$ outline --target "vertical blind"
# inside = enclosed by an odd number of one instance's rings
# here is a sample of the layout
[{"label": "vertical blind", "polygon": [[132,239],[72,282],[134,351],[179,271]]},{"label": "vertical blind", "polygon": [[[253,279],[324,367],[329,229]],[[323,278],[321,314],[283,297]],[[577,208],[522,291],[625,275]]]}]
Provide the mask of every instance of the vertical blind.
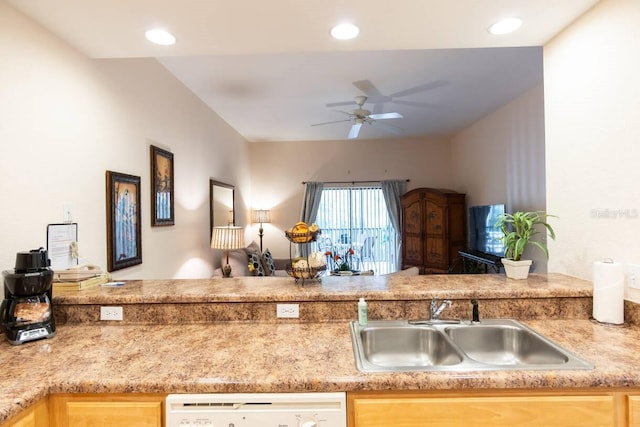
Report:
[{"label": "vertical blind", "polygon": [[[362,250],[362,245],[367,237],[375,237],[375,242],[372,254],[367,253],[367,259],[361,259],[363,265],[359,268],[373,269],[377,275],[394,271],[394,261],[397,256],[395,248],[395,231],[390,223],[384,198],[380,187],[330,187],[323,190],[316,221],[322,230],[323,245],[333,245],[333,251],[351,247],[357,252]],[[329,250],[325,247],[319,247],[319,250]]]}]

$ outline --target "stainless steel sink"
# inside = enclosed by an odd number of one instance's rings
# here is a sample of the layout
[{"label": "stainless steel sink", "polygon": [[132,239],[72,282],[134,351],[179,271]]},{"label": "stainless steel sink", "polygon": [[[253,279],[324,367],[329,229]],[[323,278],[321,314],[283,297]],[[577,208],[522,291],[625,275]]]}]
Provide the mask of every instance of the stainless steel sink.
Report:
[{"label": "stainless steel sink", "polygon": [[551,365],[566,364],[569,360],[569,356],[555,345],[533,332],[516,326],[504,325],[475,325],[452,328],[446,328],[447,334],[466,355],[475,360],[484,363],[498,365]]},{"label": "stainless steel sink", "polygon": [[390,326],[384,326],[364,328],[361,332],[362,348],[365,359],[374,366],[389,367],[418,367],[454,365],[462,362],[462,357],[445,336],[433,328],[420,326],[412,327],[406,327],[402,325]]},{"label": "stainless steel sink", "polygon": [[365,372],[420,371],[450,371],[454,372],[480,370],[547,370],[590,369],[594,368],[587,362],[517,321],[509,319],[488,319],[479,323],[461,322],[457,323],[443,322],[371,321],[367,326],[360,326],[356,321],[350,324],[352,340],[357,368]]}]

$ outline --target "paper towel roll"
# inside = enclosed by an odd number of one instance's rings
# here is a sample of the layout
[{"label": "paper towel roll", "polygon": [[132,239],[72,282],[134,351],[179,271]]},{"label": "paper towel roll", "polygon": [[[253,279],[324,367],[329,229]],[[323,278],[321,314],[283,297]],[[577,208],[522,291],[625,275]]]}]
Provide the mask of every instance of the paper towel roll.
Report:
[{"label": "paper towel roll", "polygon": [[594,263],[593,282],[593,316],[595,320],[605,323],[620,324],[624,324],[624,295],[625,273],[624,264],[610,261],[600,261]]}]

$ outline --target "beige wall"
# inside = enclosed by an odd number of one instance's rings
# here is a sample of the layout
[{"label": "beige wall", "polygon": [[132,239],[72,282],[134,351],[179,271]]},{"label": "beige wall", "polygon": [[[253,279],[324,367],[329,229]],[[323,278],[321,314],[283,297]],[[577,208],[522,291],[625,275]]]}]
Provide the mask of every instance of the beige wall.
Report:
[{"label": "beige wall", "polygon": [[[475,123],[452,138],[452,175],[453,185],[456,190],[467,193],[467,206],[500,203],[505,203],[508,211],[516,211],[545,210],[545,150],[543,100],[543,88],[541,86],[532,89]],[[545,272],[547,261],[544,254],[536,250],[527,249],[525,256],[534,260],[533,272]]]},{"label": "beige wall", "polygon": [[[212,251],[209,247],[208,179],[212,177],[238,186],[240,225],[246,216],[242,200],[249,190],[248,163],[248,143],[152,59],[112,60],[89,60],[4,3],[0,2],[0,114],[0,193],[3,197],[0,212],[0,268],[13,269],[16,252],[46,246],[47,224],[62,222],[62,203],[71,203],[74,208],[74,219],[79,225],[80,254],[91,262],[106,268],[106,240],[105,171],[109,170],[141,176],[142,181],[142,234],[143,264],[115,272],[115,278],[209,277],[212,271]],[[176,225],[171,227],[150,227],[150,194],[149,147],[151,143],[175,153]]]},{"label": "beige wall", "polygon": [[557,228],[558,240],[551,245],[552,258],[549,267],[550,271],[591,279],[593,262],[607,257],[618,261],[640,263],[640,89],[640,2],[636,0],[603,0],[577,21],[544,47],[547,192],[547,208],[561,217]]},{"label": "beige wall", "polygon": [[[80,224],[80,250],[92,262],[106,266],[104,175],[106,169],[142,176],[143,264],[115,273],[119,278],[207,277],[211,268],[208,240],[208,178],[237,185],[238,225],[247,225],[250,207],[272,208],[274,223],[265,226],[265,244],[282,256],[289,252],[282,231],[298,219],[304,180],[354,180],[410,178],[409,188],[424,186],[447,187],[468,193],[470,205],[506,200],[510,208],[538,209],[540,174],[546,167],[547,210],[561,217],[557,224],[558,240],[550,243],[551,257],[548,269],[590,279],[592,262],[607,257],[637,263],[640,230],[639,141],[640,131],[639,33],[640,3],[635,0],[604,0],[544,47],[544,114],[546,135],[541,134],[536,106],[540,101],[540,89],[534,89],[453,138],[451,146],[447,140],[366,141],[248,144],[153,60],[89,60],[0,1],[0,54],[4,59],[0,72],[2,86],[0,108],[0,193],[3,201],[0,217],[0,267],[12,268],[16,252],[46,244],[46,225],[62,220],[62,203],[73,203],[75,220]],[[152,143],[173,151],[176,157],[176,227],[150,228],[148,146]],[[546,138],[546,166],[524,161],[526,155],[540,156],[539,138]],[[480,148],[479,141],[501,149],[507,140],[515,144],[508,151]],[[515,187],[496,188],[502,177],[517,178]],[[257,237],[256,226],[249,228],[247,238]],[[476,170],[479,163],[492,166]],[[523,179],[533,173],[535,181]],[[519,125],[504,125],[515,119]]]},{"label": "beige wall", "polygon": [[[283,231],[299,220],[303,191],[302,181],[346,181],[400,179],[410,179],[406,189],[421,187],[450,188],[452,183],[450,167],[451,163],[449,142],[445,139],[432,139],[378,140],[362,140],[318,142],[270,142],[250,144],[252,193],[251,197],[253,208],[271,209],[272,224],[265,224],[264,248],[269,247],[276,257],[289,256],[289,246]],[[258,232],[256,224],[252,230],[256,240]]]}]

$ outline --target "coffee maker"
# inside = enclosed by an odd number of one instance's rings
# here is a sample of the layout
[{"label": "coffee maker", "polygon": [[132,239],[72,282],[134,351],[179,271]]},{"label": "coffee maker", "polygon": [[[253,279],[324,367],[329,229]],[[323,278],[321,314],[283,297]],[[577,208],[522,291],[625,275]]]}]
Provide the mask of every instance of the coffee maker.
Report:
[{"label": "coffee maker", "polygon": [[55,328],[52,305],[52,282],[54,273],[51,269],[46,249],[41,248],[25,252],[17,252],[15,270],[9,270],[3,271],[4,289],[4,299],[0,307],[0,328],[5,334],[9,342],[14,345],[43,338],[49,338],[55,336]]}]

